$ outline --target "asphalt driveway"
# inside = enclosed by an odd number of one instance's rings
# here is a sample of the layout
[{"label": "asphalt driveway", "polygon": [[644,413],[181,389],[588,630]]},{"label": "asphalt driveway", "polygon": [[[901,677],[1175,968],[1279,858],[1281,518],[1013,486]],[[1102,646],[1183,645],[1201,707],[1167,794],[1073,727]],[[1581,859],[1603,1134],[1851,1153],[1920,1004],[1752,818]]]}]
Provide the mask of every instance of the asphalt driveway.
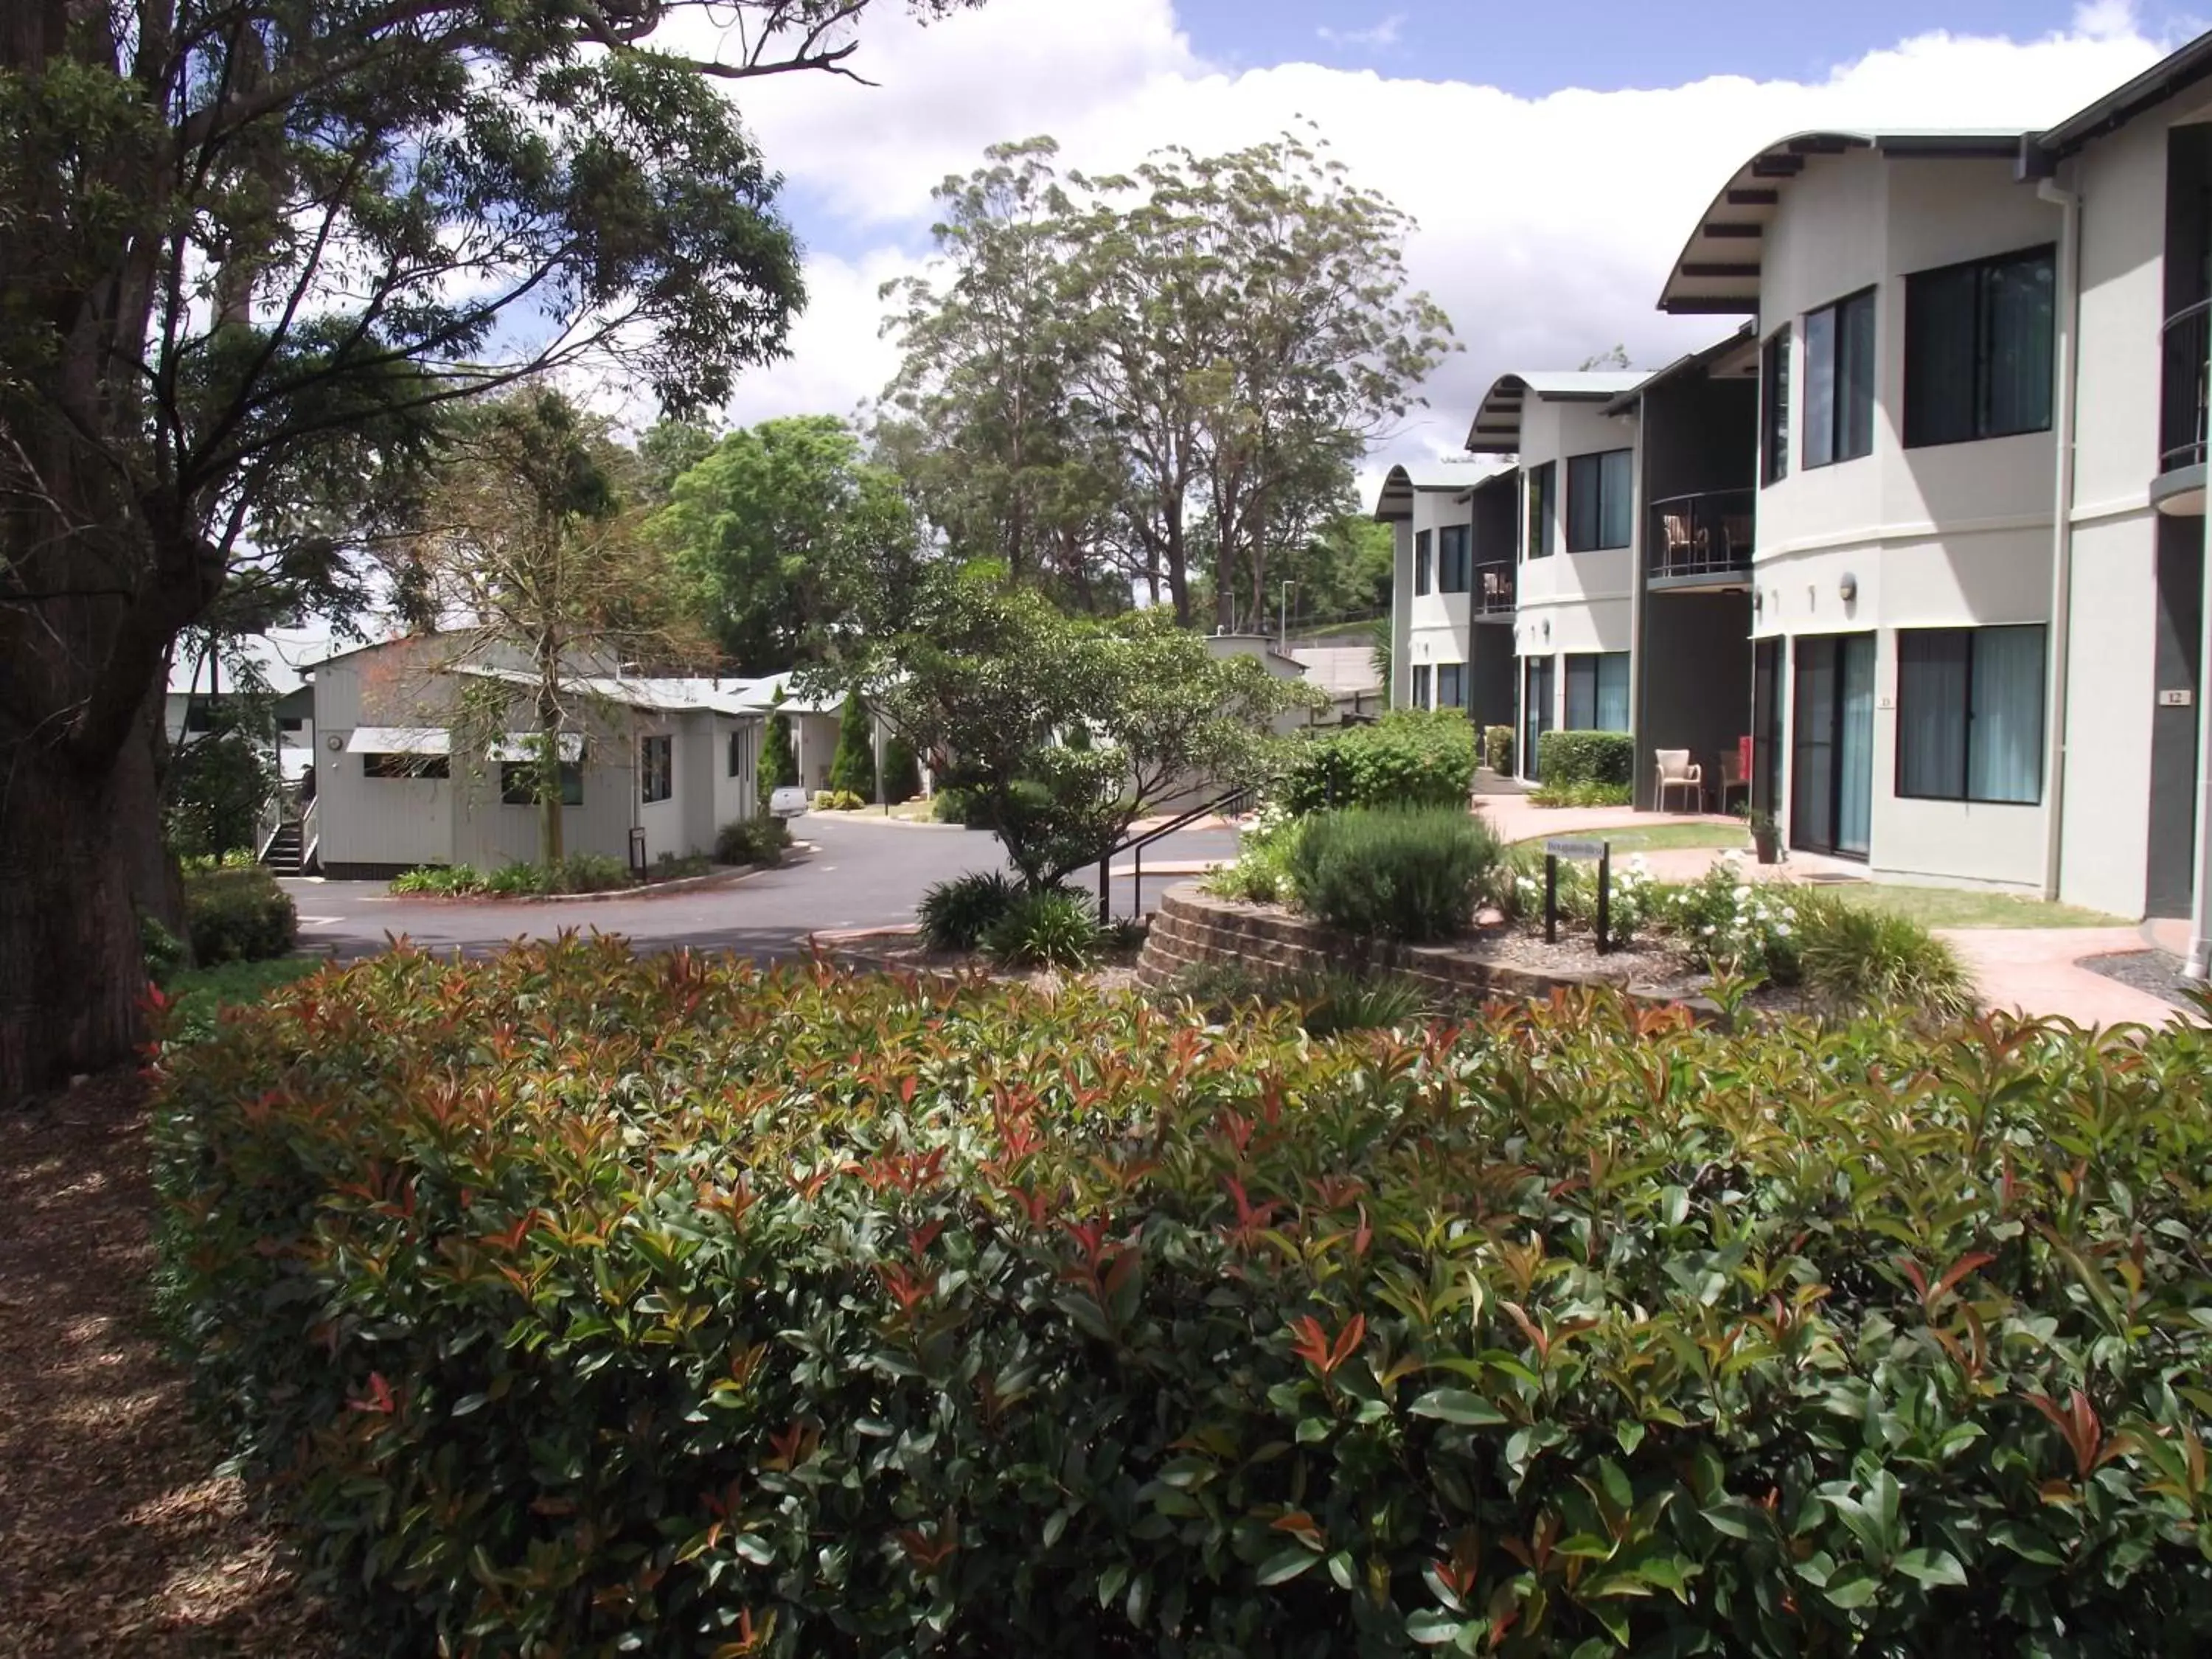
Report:
[{"label": "asphalt driveway", "polygon": [[[551,937],[564,930],[618,933],[646,950],[689,948],[732,951],[765,959],[798,953],[810,932],[890,926],[911,921],[921,893],[932,884],[971,872],[1006,867],[1000,847],[989,834],[947,827],[865,822],[854,817],[811,813],[794,824],[794,835],[813,848],[792,863],[717,889],[592,901],[450,901],[393,896],[384,883],[285,879],[300,915],[301,948],[349,957],[380,951],[391,938],[403,937],[437,951],[483,951],[517,939]],[[1227,859],[1235,854],[1234,830],[1186,831],[1145,849],[1144,908],[1150,910],[1176,877],[1157,873],[1161,866]],[[1115,914],[1129,914],[1133,884],[1125,873],[1113,882]],[[1095,891],[1096,867],[1074,878],[1077,884]]]}]

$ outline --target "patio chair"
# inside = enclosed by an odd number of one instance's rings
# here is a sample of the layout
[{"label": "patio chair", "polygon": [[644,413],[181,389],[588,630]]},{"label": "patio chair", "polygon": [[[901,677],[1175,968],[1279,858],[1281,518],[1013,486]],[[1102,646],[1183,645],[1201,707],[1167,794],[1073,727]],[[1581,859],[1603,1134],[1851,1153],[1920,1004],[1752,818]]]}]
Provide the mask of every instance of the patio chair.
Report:
[{"label": "patio chair", "polygon": [[1692,544],[1688,518],[1685,514],[1670,512],[1662,514],[1662,546],[1660,574],[1669,574],[1689,564],[1692,558]]},{"label": "patio chair", "polygon": [[1752,555],[1753,538],[1753,522],[1751,514],[1724,514],[1723,520],[1723,536],[1727,562],[1748,564]]},{"label": "patio chair", "polygon": [[1731,791],[1742,791],[1748,805],[1751,781],[1744,769],[1741,756],[1735,752],[1724,750],[1720,758],[1720,777],[1718,787],[1718,808],[1723,812],[1727,811]]},{"label": "patio chair", "polygon": [[1703,799],[1702,768],[1692,761],[1690,750],[1656,750],[1658,810],[1666,811],[1669,790],[1688,789],[1691,793],[1691,811],[1701,808]]},{"label": "patio chair", "polygon": [[1513,608],[1510,579],[1507,572],[1492,569],[1483,572],[1481,595],[1483,610],[1486,611]]}]

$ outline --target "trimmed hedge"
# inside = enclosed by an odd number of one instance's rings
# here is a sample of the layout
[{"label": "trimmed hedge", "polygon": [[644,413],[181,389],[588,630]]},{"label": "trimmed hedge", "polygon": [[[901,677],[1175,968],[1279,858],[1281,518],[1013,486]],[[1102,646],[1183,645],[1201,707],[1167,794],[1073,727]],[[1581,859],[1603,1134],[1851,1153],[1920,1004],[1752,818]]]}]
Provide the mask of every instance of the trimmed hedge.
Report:
[{"label": "trimmed hedge", "polygon": [[1349,933],[1411,942],[1427,942],[1452,938],[1469,929],[1477,903],[1504,859],[1495,832],[1462,806],[1358,810],[1316,815],[1303,823],[1288,853],[1288,872],[1298,908],[1328,926]]},{"label": "trimmed hedge", "polygon": [[1372,725],[1348,726],[1322,734],[1292,739],[1290,761],[1275,795],[1294,815],[1365,806],[1466,805],[1471,797],[1477,757],[1474,728],[1460,712],[1403,709],[1388,712]]},{"label": "trimmed hedge", "polygon": [[1483,731],[1484,763],[1493,772],[1501,775],[1510,775],[1514,770],[1515,757],[1515,733],[1512,726],[1498,725],[1485,727]]},{"label": "trimmed hedge", "polygon": [[261,866],[234,864],[185,872],[183,878],[185,922],[196,965],[264,960],[288,955],[293,948],[296,932],[296,908],[269,870]]},{"label": "trimmed hedge", "polygon": [[734,819],[722,825],[717,832],[714,857],[718,863],[733,866],[750,865],[764,868],[779,867],[793,838],[787,822],[763,811],[750,817]]},{"label": "trimmed hedge", "polygon": [[1622,732],[1555,730],[1541,734],[1538,748],[1539,771],[1546,788],[1565,791],[1583,785],[1632,787],[1634,766],[1633,737]]},{"label": "trimmed hedge", "polygon": [[1248,1007],[1212,1027],[1127,997],[753,967],[572,938],[462,963],[401,950],[301,983],[157,1065],[156,1146],[166,1273],[198,1379],[347,1629],[386,1652],[809,1656],[1380,1656],[1413,1653],[2189,1653],[2212,1641],[2211,1394],[2212,1054],[2201,1030],[2098,1035],[1996,1016],[1924,1042],[1881,1022],[1729,1036],[1607,997],[1569,996],[1474,1027],[1322,1040]]}]

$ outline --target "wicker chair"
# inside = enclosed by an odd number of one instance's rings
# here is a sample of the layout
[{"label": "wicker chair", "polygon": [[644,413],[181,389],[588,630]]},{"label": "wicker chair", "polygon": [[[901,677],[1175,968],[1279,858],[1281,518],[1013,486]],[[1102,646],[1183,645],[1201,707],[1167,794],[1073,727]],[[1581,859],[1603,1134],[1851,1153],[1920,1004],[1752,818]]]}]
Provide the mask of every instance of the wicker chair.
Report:
[{"label": "wicker chair", "polygon": [[1656,750],[1657,808],[1666,811],[1669,790],[1686,789],[1691,792],[1691,811],[1701,809],[1703,799],[1702,768],[1692,762],[1689,750]]}]

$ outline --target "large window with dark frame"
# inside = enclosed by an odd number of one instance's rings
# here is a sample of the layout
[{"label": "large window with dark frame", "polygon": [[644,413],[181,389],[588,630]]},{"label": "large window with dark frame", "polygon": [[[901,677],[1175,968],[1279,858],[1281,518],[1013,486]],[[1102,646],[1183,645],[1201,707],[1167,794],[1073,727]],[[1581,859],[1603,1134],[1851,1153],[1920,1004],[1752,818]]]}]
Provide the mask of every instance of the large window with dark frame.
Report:
[{"label": "large window with dark frame", "polygon": [[1437,533],[1437,590],[1443,594],[1468,592],[1471,583],[1471,525],[1458,525],[1441,526]]},{"label": "large window with dark frame", "polygon": [[1413,542],[1413,591],[1416,595],[1427,595],[1431,590],[1431,568],[1432,532],[1425,530],[1416,532]]},{"label": "large window with dark frame", "polygon": [[1466,707],[1465,687],[1465,665],[1459,663],[1447,663],[1436,665],[1436,705],[1438,709],[1462,709]]},{"label": "large window with dark frame", "polygon": [[[541,805],[538,797],[538,761],[501,762],[500,766],[501,799],[504,805],[525,806]],[[579,762],[562,761],[560,764],[560,799],[563,806],[580,806],[583,803],[582,768]]]},{"label": "large window with dark frame", "polygon": [[392,781],[444,781],[449,778],[449,758],[444,755],[368,752],[362,755],[363,778]]},{"label": "large window with dark frame", "polygon": [[1996,804],[2036,805],[2042,799],[2046,629],[2038,624],[1899,631],[1897,793],[1904,797]]},{"label": "large window with dark frame", "polygon": [[642,804],[662,802],[672,799],[672,735],[648,735],[641,738],[640,762],[640,797]]},{"label": "large window with dark frame", "polygon": [[1557,463],[1546,462],[1527,470],[1527,522],[1524,543],[1524,557],[1532,559],[1549,556],[1555,551],[1556,493]]},{"label": "large window with dark frame", "polygon": [[1771,484],[1789,476],[1790,445],[1790,391],[1791,329],[1787,324],[1765,341],[1761,352],[1761,484]]},{"label": "large window with dark frame", "polygon": [[1426,709],[1431,707],[1431,670],[1429,665],[1415,665],[1412,672],[1412,706],[1416,708]]},{"label": "large window with dark frame", "polygon": [[1872,452],[1875,374],[1875,290],[1867,289],[1807,314],[1804,319],[1803,465],[1809,469],[1867,456]]},{"label": "large window with dark frame", "polygon": [[1629,730],[1629,652],[1595,653],[1571,653],[1566,656],[1565,705],[1565,730],[1626,731]]},{"label": "large window with dark frame", "polygon": [[2054,359],[2054,254],[2048,246],[1911,275],[1906,279],[1905,444],[1911,448],[2047,430],[2051,425]]},{"label": "large window with dark frame", "polygon": [[1625,448],[1571,457],[1567,462],[1567,550],[1571,552],[1626,548],[1630,544],[1633,516],[1632,491],[1632,451]]}]

